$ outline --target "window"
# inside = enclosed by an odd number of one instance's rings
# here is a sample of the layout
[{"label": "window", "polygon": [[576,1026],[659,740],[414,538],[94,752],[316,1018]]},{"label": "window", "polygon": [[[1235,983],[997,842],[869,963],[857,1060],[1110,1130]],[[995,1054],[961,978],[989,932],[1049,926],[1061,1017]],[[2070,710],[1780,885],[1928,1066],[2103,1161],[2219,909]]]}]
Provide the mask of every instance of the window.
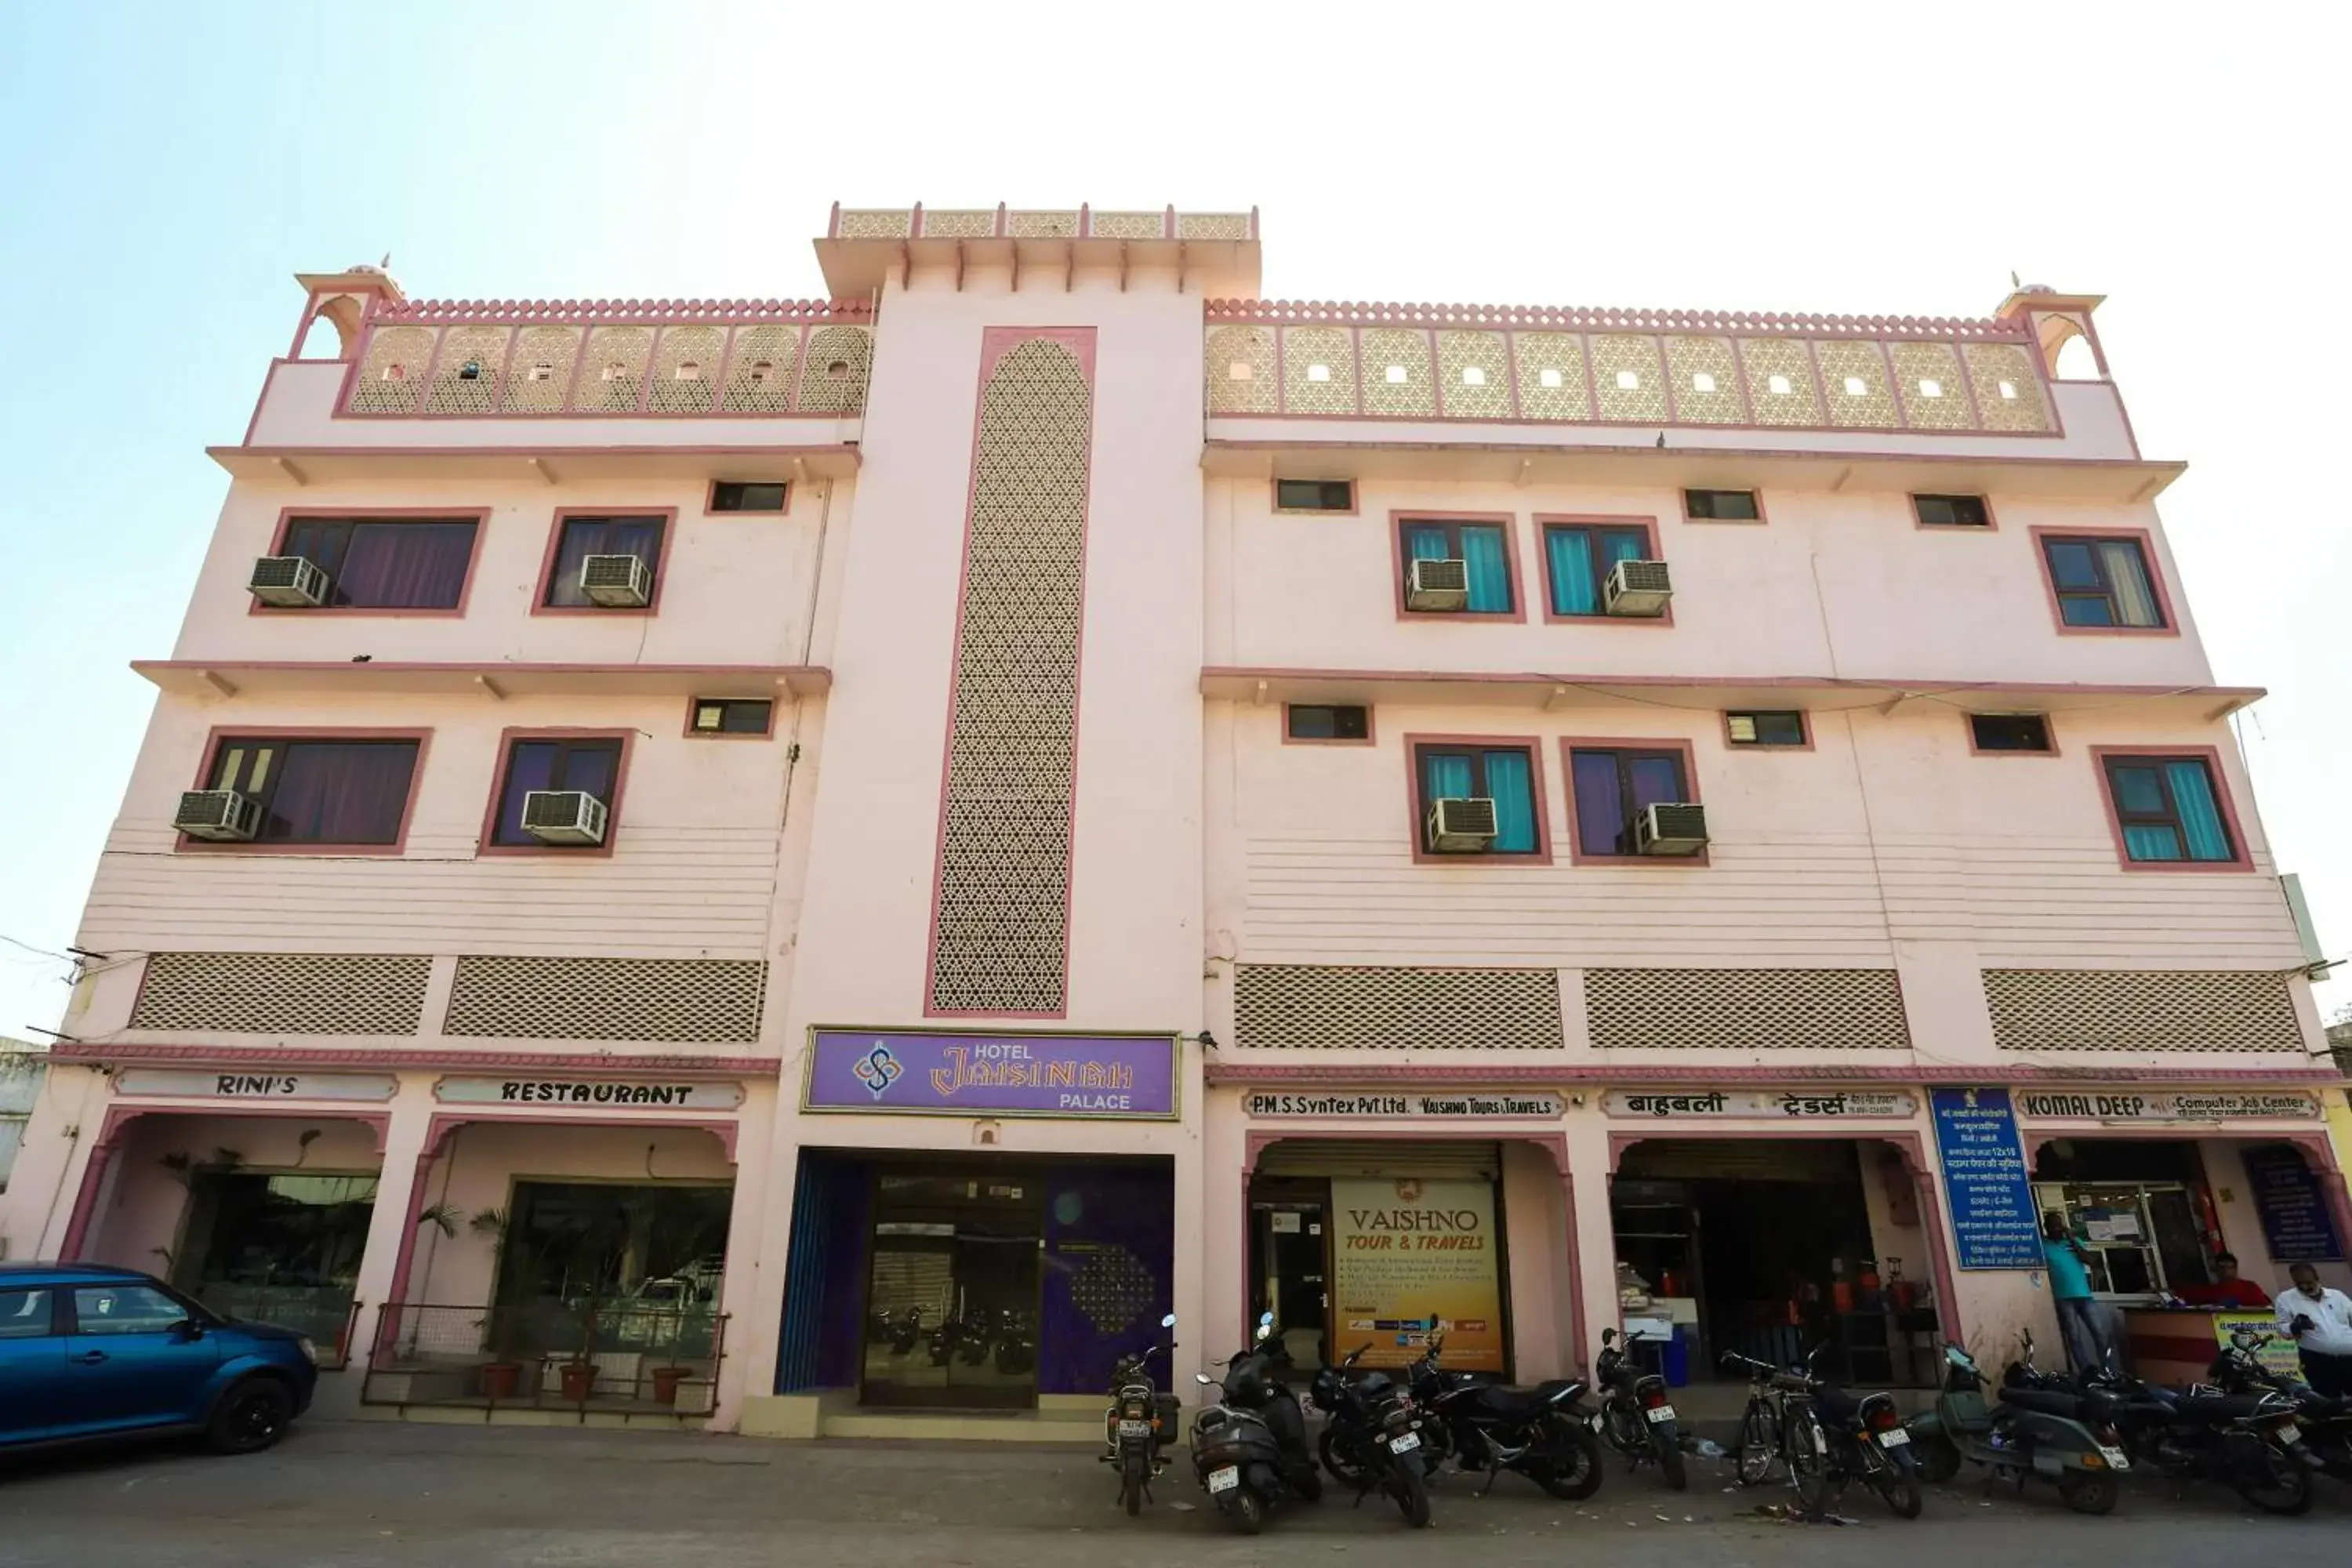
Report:
[{"label": "window", "polygon": [[581,585],[582,565],[590,555],[637,555],[657,584],[667,520],[664,516],[579,516],[560,517],[548,577],[541,602],[546,607],[594,607]]},{"label": "window", "polygon": [[1290,704],[1286,706],[1286,736],[1290,741],[1325,741],[1362,742],[1370,739],[1370,710],[1364,706]]},{"label": "window", "polygon": [[1413,748],[1417,782],[1415,829],[1420,850],[1430,853],[1431,810],[1437,799],[1486,798],[1494,801],[1496,834],[1486,854],[1540,856],[1544,851],[1532,750],[1523,745],[1444,744],[1420,744]]},{"label": "window", "polygon": [[226,737],[215,741],[205,789],[236,791],[257,803],[260,811],[254,842],[347,846],[398,844],[422,742],[417,739],[330,740]]},{"label": "window", "polygon": [[477,538],[478,520],[394,519],[375,520],[299,516],[287,521],[274,553],[307,559],[330,578],[329,608],[455,610],[461,603]]},{"label": "window", "polygon": [[2045,715],[2034,714],[1972,714],[1969,716],[1972,746],[1977,751],[2053,754],[2055,749]]},{"label": "window", "polygon": [[1355,509],[1353,481],[1345,480],[1277,479],[1275,483],[1275,505],[1277,511],[1309,511],[1352,512]]},{"label": "window", "polygon": [[1405,562],[1433,559],[1459,559],[1465,563],[1468,590],[1466,614],[1510,616],[1517,610],[1506,522],[1475,522],[1410,519],[1400,523],[1402,549]]},{"label": "window", "polygon": [[1615,525],[1546,523],[1544,527],[1545,558],[1549,613],[1555,616],[1601,616],[1603,613],[1603,587],[1612,568],[1621,561],[1655,559],[1650,527],[1645,524]]},{"label": "window", "polygon": [[[532,848],[558,852],[609,847],[617,821],[616,803],[623,741],[615,736],[577,737],[527,736],[509,740],[489,842],[498,847]],[[533,791],[577,791],[592,795],[604,803],[610,813],[604,846],[548,845],[522,830],[521,818],[525,794]]]},{"label": "window", "polygon": [[1686,753],[1680,748],[1590,747],[1571,744],[1570,751],[1570,792],[1576,834],[1575,851],[1580,858],[1634,856],[1633,823],[1643,808],[1654,804],[1685,803],[1695,798],[1687,787]]},{"label": "window", "polygon": [[2042,546],[2062,622],[2065,626],[2159,629],[2168,625],[2141,541],[2136,537],[2103,536],[2072,537],[2043,536]]},{"label": "window", "polygon": [[2211,764],[2204,756],[2108,755],[2103,758],[2104,770],[2126,860],[2137,863],[2189,863],[2226,864],[2237,861],[2240,854],[2222,810]]},{"label": "window", "polygon": [[781,512],[786,510],[788,486],[782,481],[718,481],[713,484],[708,510],[714,513]]},{"label": "window", "polygon": [[1727,742],[1736,747],[1804,747],[1809,743],[1805,714],[1795,710],[1748,710],[1726,713]]},{"label": "window", "polygon": [[154,1287],[138,1282],[75,1288],[72,1295],[77,1330],[82,1336],[163,1332],[194,1316],[188,1307]]},{"label": "window", "polygon": [[52,1292],[46,1289],[0,1290],[0,1341],[48,1337],[53,1331]]},{"label": "window", "polygon": [[1917,524],[1924,527],[1986,528],[1991,526],[1991,518],[1986,500],[1982,496],[1917,494],[1912,497]]},{"label": "window", "polygon": [[696,699],[691,706],[688,732],[698,734],[727,734],[764,736],[770,733],[773,709],[772,701],[763,700]]},{"label": "window", "polygon": [[1685,489],[1684,493],[1685,517],[1693,520],[1756,521],[1762,520],[1757,492],[1748,490]]}]

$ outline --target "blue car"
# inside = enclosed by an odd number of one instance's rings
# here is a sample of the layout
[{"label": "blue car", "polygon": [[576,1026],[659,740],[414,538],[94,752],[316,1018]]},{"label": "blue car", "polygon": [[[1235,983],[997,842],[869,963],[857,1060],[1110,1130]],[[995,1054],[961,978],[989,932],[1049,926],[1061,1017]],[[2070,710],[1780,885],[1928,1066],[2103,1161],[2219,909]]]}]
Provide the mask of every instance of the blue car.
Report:
[{"label": "blue car", "polygon": [[245,1453],[268,1447],[308,1406],[318,1379],[315,1348],[308,1339],[288,1329],[224,1320],[146,1274],[93,1264],[0,1264],[0,1454],[62,1445],[201,1434],[216,1452]]}]

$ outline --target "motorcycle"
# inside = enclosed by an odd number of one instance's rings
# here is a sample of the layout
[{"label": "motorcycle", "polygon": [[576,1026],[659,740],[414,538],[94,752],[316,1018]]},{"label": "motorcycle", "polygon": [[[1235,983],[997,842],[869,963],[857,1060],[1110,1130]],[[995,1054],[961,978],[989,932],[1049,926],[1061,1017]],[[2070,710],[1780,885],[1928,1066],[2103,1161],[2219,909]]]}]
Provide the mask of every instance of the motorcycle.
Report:
[{"label": "motorcycle", "polygon": [[994,1363],[997,1373],[1010,1376],[1017,1376],[1032,1371],[1036,1365],[1036,1338],[1024,1315],[1008,1309],[1001,1314],[994,1352]]},{"label": "motorcycle", "polygon": [[[1933,1411],[1915,1415],[1904,1427],[1911,1437],[1920,1475],[1929,1482],[1949,1482],[1966,1461],[1987,1466],[1989,1481],[2014,1479],[2021,1492],[2028,1478],[2053,1482],[2068,1509],[2084,1514],[2111,1513],[2119,1497],[2117,1476],[2132,1467],[2115,1421],[2117,1402],[2110,1393],[2006,1386],[1990,1402],[1981,1368],[1960,1345],[1946,1343],[1944,1376]],[[2025,1363],[2031,1365],[2031,1331],[2024,1337]]]},{"label": "motorcycle", "polygon": [[1190,1440],[1197,1479],[1220,1512],[1243,1533],[1258,1534],[1269,1509],[1289,1500],[1316,1502],[1322,1495],[1321,1477],[1306,1441],[1304,1418],[1296,1397],[1282,1379],[1290,1363],[1269,1311],[1260,1317],[1251,1347],[1232,1356],[1222,1382],[1196,1373],[1196,1383],[1220,1390],[1217,1401],[1196,1414]]},{"label": "motorcycle", "polygon": [[1724,1364],[1746,1373],[1790,1400],[1788,1440],[1811,1451],[1788,1456],[1791,1478],[1806,1512],[1816,1515],[1857,1479],[1878,1495],[1899,1519],[1916,1519],[1924,1507],[1918,1463],[1892,1394],[1884,1391],[1856,1395],[1812,1374],[1822,1347],[1815,1347],[1802,1373],[1781,1373],[1767,1364],[1735,1353],[1724,1357]]},{"label": "motorcycle", "polygon": [[[1627,1460],[1629,1470],[1646,1463],[1655,1463],[1671,1490],[1686,1490],[1687,1474],[1675,1410],[1668,1399],[1664,1377],[1643,1373],[1625,1351],[1618,1348],[1617,1330],[1604,1328],[1593,1371],[1601,1390],[1601,1409],[1586,1417],[1593,1432]],[[1623,1342],[1627,1347],[1643,1341],[1629,1334]]]},{"label": "motorcycle", "polygon": [[2227,1394],[2244,1395],[2272,1390],[2293,1400],[2308,1450],[2319,1459],[2322,1472],[2338,1480],[2352,1482],[2352,1399],[2323,1395],[2298,1380],[2288,1378],[2262,1365],[2258,1352],[2276,1336],[2259,1330],[2242,1327],[2232,1332],[2232,1344],[2221,1350],[2208,1373],[2209,1381]]},{"label": "motorcycle", "polygon": [[1526,1476],[1555,1498],[1577,1501],[1595,1494],[1602,1480],[1599,1442],[1589,1424],[1571,1412],[1588,1385],[1577,1379],[1552,1379],[1529,1389],[1479,1383],[1468,1373],[1446,1374],[1439,1363],[1444,1338],[1435,1335],[1408,1373],[1413,1396],[1425,1412],[1422,1431],[1428,1470],[1433,1477],[1448,1458],[1455,1458],[1463,1468],[1486,1471],[1486,1495],[1506,1468]]},{"label": "motorcycle", "polygon": [[2293,1516],[2308,1511],[2313,1500],[2312,1475],[2323,1462],[2304,1442],[2294,1398],[2272,1389],[2235,1395],[2203,1384],[2182,1390],[2154,1385],[2122,1373],[2110,1363],[2086,1372],[2072,1384],[2061,1374],[2041,1373],[2032,1365],[2030,1335],[2027,1358],[2004,1377],[2020,1388],[2096,1391],[2116,1401],[2116,1422],[2128,1457],[2184,1486],[2195,1479],[2211,1479],[2229,1485],[2244,1501],[2267,1513]]},{"label": "motorcycle", "polygon": [[[1150,1492],[1150,1484],[1166,1468],[1165,1447],[1175,1436],[1181,1405],[1173,1393],[1160,1393],[1152,1380],[1148,1362],[1163,1348],[1156,1344],[1121,1358],[1112,1373],[1105,1430],[1108,1449],[1099,1461],[1119,1467],[1121,1503],[1130,1517],[1138,1515]],[[1172,1330],[1177,1321],[1172,1313],[1161,1319],[1161,1330]],[[1165,1347],[1172,1356],[1172,1340]]]},{"label": "motorcycle", "polygon": [[1338,1365],[1328,1365],[1317,1373],[1309,1389],[1314,1403],[1328,1417],[1318,1443],[1323,1464],[1335,1477],[1356,1486],[1359,1502],[1375,1488],[1392,1498],[1409,1525],[1420,1529],[1431,1523],[1431,1510],[1423,1478],[1423,1418],[1415,1413],[1412,1394],[1383,1372],[1371,1371],[1356,1379],[1349,1375],[1370,1346],[1369,1342],[1348,1354]]},{"label": "motorcycle", "polygon": [[911,1307],[898,1314],[885,1316],[880,1322],[880,1337],[887,1341],[890,1353],[894,1355],[909,1353],[921,1336],[922,1308]]},{"label": "motorcycle", "polygon": [[929,1337],[927,1344],[929,1364],[935,1367],[950,1366],[965,1331],[965,1326],[960,1315],[952,1311],[943,1314],[940,1321]]}]

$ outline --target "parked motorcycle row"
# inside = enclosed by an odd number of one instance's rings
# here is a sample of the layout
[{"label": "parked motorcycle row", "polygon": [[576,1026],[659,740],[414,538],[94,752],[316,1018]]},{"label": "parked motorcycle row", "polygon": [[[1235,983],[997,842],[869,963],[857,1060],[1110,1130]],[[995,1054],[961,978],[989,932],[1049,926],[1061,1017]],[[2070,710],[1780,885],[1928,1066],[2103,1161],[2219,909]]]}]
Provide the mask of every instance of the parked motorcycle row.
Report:
[{"label": "parked motorcycle row", "polygon": [[975,1368],[992,1363],[998,1373],[1015,1376],[1034,1369],[1038,1349],[1034,1327],[1026,1315],[1009,1309],[975,1308],[962,1314],[948,1313],[925,1335],[923,1308],[909,1307],[895,1312],[876,1310],[867,1323],[868,1341],[886,1342],[892,1355],[911,1355],[919,1343],[927,1351],[929,1365],[944,1367],[956,1363]]},{"label": "parked motorcycle row", "polygon": [[[2311,1507],[2315,1474],[2352,1482],[2352,1401],[2330,1399],[2265,1368],[2258,1356],[2269,1335],[2243,1329],[2212,1363],[2209,1383],[2181,1391],[2153,1386],[2107,1366],[2077,1376],[2038,1370],[2030,1332],[1995,1390],[1962,1347],[1944,1346],[1944,1376],[1933,1410],[1903,1421],[1889,1393],[1852,1393],[1816,1374],[1819,1349],[1798,1369],[1728,1355],[1724,1368],[1748,1376],[1751,1390],[1732,1462],[1743,1488],[1784,1479],[1803,1513],[1820,1514],[1855,1486],[1877,1495],[1898,1519],[1920,1517],[1924,1481],[1948,1482],[1974,1465],[1991,1481],[2048,1483],[2073,1510],[2105,1515],[2117,1505],[2119,1476],[2142,1469],[2179,1481],[2218,1480],[2265,1512],[2297,1515]],[[1257,1534],[1278,1510],[1323,1500],[1325,1475],[1354,1499],[1390,1501],[1414,1528],[1432,1522],[1429,1484],[1447,1464],[1486,1476],[1483,1496],[1507,1470],[1566,1500],[1589,1499],[1601,1488],[1604,1450],[1682,1491],[1690,1447],[1662,1378],[1643,1369],[1613,1330],[1604,1331],[1593,1385],[1570,1378],[1516,1389],[1443,1370],[1444,1335],[1433,1332],[1419,1358],[1399,1374],[1358,1369],[1369,1343],[1315,1373],[1308,1393],[1326,1423],[1312,1448],[1284,1342],[1269,1312],[1218,1378],[1195,1376],[1215,1397],[1194,1415],[1190,1440],[1195,1479],[1221,1516],[1242,1533]],[[1113,1376],[1103,1462],[1118,1468],[1122,1506],[1137,1514],[1167,1468],[1179,1418],[1178,1399],[1154,1383],[1150,1364],[1171,1342],[1122,1360]]]},{"label": "parked motorcycle row", "polygon": [[2069,1508],[2102,1515],[2116,1506],[2119,1476],[2136,1469],[2152,1472],[2182,1486],[2203,1479],[2227,1485],[2249,1504],[2265,1512],[2295,1516],[2311,1508],[2315,1474],[2352,1481],[2352,1405],[2263,1368],[2258,1355],[2272,1335],[2242,1328],[2211,1363],[2207,1382],[2179,1390],[2147,1384],[2107,1364],[2074,1374],[2042,1372],[2034,1365],[2032,1334],[2023,1335],[2021,1357],[2005,1370],[1999,1391],[1988,1394],[1980,1367],[1957,1345],[1945,1347],[1945,1376],[1935,1411],[1910,1423],[1924,1475],[1948,1480],[1967,1462],[1985,1467],[1990,1479],[2053,1483]]}]

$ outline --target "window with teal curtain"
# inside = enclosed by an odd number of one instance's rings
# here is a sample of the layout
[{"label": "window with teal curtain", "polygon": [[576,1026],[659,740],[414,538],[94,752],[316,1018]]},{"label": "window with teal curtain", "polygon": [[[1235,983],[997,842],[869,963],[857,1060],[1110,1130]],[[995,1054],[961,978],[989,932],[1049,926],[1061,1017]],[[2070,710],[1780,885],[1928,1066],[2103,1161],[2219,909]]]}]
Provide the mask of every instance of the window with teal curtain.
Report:
[{"label": "window with teal curtain", "polygon": [[1486,790],[1496,805],[1497,833],[1492,847],[1497,853],[1533,853],[1538,848],[1530,763],[1527,752],[1514,749],[1489,751],[1484,754]]},{"label": "window with teal curtain", "polygon": [[1452,554],[1446,529],[1441,525],[1413,523],[1404,527],[1404,546],[1406,560],[1447,559]]},{"label": "window with teal curtain", "polygon": [[1431,804],[1441,798],[1489,798],[1495,803],[1497,832],[1489,854],[1536,854],[1541,849],[1531,756],[1523,747],[1460,749],[1427,747],[1419,751],[1421,822],[1415,831],[1424,836]]},{"label": "window with teal curtain", "polygon": [[1593,568],[1592,540],[1588,530],[1552,526],[1546,530],[1547,565],[1552,614],[1559,616],[1588,616],[1599,613],[1598,576]]},{"label": "window with teal curtain", "polygon": [[1618,562],[1650,558],[1648,532],[1643,528],[1550,524],[1545,528],[1546,563],[1551,613],[1556,616],[1598,616],[1603,612],[1602,589],[1610,571]]},{"label": "window with teal curtain", "polygon": [[1468,579],[1468,610],[1472,613],[1509,613],[1514,607],[1504,531],[1498,527],[1464,525],[1458,531]]},{"label": "window with teal curtain", "polygon": [[2236,848],[2221,816],[2210,770],[2201,758],[2108,758],[2106,769],[2114,805],[2128,859],[2137,862],[2225,862],[2236,859]]}]

